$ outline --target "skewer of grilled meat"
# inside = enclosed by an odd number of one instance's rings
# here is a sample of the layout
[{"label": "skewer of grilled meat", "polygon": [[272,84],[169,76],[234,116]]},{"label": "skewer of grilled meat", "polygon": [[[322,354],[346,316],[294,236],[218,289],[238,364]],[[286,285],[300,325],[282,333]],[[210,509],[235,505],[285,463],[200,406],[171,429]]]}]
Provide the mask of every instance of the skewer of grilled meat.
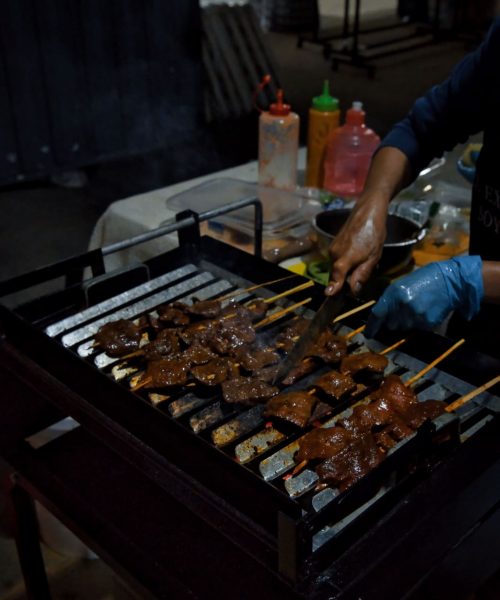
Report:
[{"label": "skewer of grilled meat", "polygon": [[362,371],[367,371],[371,373],[382,374],[385,370],[389,363],[389,361],[384,355],[371,352],[366,352],[364,353],[354,354],[344,357],[341,362],[340,371],[346,374],[355,375]]},{"label": "skewer of grilled meat", "polygon": [[[413,392],[407,388],[398,376],[389,376],[383,383],[380,389],[374,394],[372,402],[367,405],[361,405],[354,408],[352,416],[339,422],[336,427],[314,430],[302,438],[296,458],[302,468],[309,460],[328,460],[317,468],[317,472],[324,483],[337,485],[342,489],[346,489],[380,462],[381,458],[380,453],[391,448],[399,441],[409,436],[427,420],[436,418],[445,412],[445,403],[431,400],[419,403]],[[353,471],[350,477],[346,470],[349,464]],[[374,450],[374,445],[379,448],[380,452]]]}]

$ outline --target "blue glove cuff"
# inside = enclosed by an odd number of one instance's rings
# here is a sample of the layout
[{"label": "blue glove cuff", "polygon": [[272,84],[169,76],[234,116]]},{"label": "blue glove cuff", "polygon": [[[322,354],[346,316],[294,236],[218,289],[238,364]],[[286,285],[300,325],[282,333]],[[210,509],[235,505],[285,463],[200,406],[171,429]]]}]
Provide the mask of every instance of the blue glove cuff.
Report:
[{"label": "blue glove cuff", "polygon": [[484,297],[484,288],[482,272],[482,260],[480,256],[466,256],[462,257],[456,257],[448,261],[438,264],[445,279],[453,306],[463,317],[469,320],[478,314]]}]

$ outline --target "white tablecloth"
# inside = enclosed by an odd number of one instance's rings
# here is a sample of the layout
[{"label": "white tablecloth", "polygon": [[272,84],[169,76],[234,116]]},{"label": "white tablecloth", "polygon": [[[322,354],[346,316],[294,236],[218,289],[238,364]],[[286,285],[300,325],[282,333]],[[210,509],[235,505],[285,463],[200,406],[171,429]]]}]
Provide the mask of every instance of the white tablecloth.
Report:
[{"label": "white tablecloth", "polygon": [[[173,218],[175,213],[167,208],[166,203],[167,199],[192,187],[216,178],[233,178],[256,183],[258,176],[258,162],[254,161],[249,163],[152,191],[121,200],[111,204],[98,221],[91,237],[89,249],[99,248],[134,236],[141,233],[157,228],[164,222]],[[106,258],[106,266],[108,270],[118,269],[134,263],[141,262],[178,246],[177,234],[171,234],[111,255]],[[299,172],[304,170],[306,156],[305,149],[301,149],[299,153]]]}]

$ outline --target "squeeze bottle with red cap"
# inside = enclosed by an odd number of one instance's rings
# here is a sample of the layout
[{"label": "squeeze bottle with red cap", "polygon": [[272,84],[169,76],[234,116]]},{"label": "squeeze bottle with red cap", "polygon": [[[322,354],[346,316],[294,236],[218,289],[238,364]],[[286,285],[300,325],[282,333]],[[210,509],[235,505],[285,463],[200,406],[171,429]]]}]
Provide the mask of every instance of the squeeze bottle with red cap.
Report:
[{"label": "squeeze bottle with red cap", "polygon": [[297,169],[300,117],[291,111],[291,106],[283,103],[283,90],[277,90],[277,101],[271,105],[269,111],[261,112],[259,123],[259,185],[291,190],[295,190],[297,183]]},{"label": "squeeze bottle with red cap", "polygon": [[380,143],[380,139],[374,131],[366,127],[365,122],[366,115],[361,102],[354,102],[352,108],[347,112],[345,125],[335,130],[330,136],[327,146],[325,162],[325,171],[324,188],[341,197],[357,197],[361,195],[365,185],[372,157]]},{"label": "squeeze bottle with red cap", "polygon": [[324,166],[327,142],[332,131],[338,128],[340,124],[340,112],[338,99],[331,96],[329,90],[329,82],[325,79],[322,95],[313,98],[312,106],[309,111],[308,137],[307,158],[306,185],[310,187],[319,188],[323,188],[324,176]]}]

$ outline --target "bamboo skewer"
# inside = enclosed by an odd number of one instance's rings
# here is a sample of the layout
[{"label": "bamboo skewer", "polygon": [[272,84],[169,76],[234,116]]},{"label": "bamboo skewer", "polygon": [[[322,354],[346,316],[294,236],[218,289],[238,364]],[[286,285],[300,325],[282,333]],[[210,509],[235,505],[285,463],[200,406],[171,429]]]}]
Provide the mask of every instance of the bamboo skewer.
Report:
[{"label": "bamboo skewer", "polygon": [[444,360],[461,346],[465,343],[465,339],[461,339],[439,357],[433,361],[405,383],[406,387],[411,387],[424,376]]},{"label": "bamboo skewer", "polygon": [[291,312],[311,302],[312,298],[307,298],[288,307],[282,310],[272,314],[262,320],[255,325],[255,329],[263,327],[281,318]]},{"label": "bamboo skewer", "polygon": [[249,293],[261,288],[288,280],[300,276],[296,274],[292,274],[281,278],[252,286],[242,290],[237,290],[229,293],[223,296],[216,298],[217,300],[222,301],[247,293]]},{"label": "bamboo skewer", "polygon": [[345,340],[350,340],[356,336],[364,331],[366,327],[366,325],[352,331],[346,335],[344,336]]},{"label": "bamboo skewer", "polygon": [[397,349],[405,343],[407,342],[407,338],[405,338],[400,340],[391,346],[385,349],[379,353],[379,354],[384,356]]},{"label": "bamboo skewer", "polygon": [[[295,293],[302,291],[314,286],[314,281],[308,281],[293,288],[275,296],[271,298],[263,299],[264,303],[271,303]],[[248,305],[252,307],[252,304]]]},{"label": "bamboo skewer", "polygon": [[375,299],[371,301],[366,303],[360,306],[346,312],[336,317],[333,321],[333,323],[336,323],[347,318],[365,310],[376,304],[376,303]]},{"label": "bamboo skewer", "polygon": [[475,390],[465,395],[459,399],[447,406],[446,411],[448,412],[452,412],[460,408],[464,405],[492,387],[500,383],[500,375],[485,384],[479,387]]}]

